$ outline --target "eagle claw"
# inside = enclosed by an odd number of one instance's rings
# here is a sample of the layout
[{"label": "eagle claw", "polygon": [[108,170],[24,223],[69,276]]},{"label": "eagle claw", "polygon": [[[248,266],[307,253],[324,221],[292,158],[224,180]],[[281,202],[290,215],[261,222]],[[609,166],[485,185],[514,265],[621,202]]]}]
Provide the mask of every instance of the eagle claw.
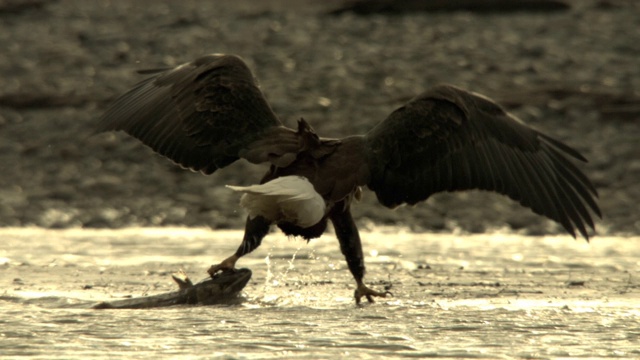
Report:
[{"label": "eagle claw", "polygon": [[387,295],[394,296],[390,291],[379,292],[372,289],[363,284],[359,284],[357,288],[354,292],[355,301],[357,306],[361,304],[361,299],[364,295],[369,303],[374,303],[373,297],[379,297],[386,298]]},{"label": "eagle claw", "polygon": [[223,271],[233,271],[235,268],[235,264],[237,261],[239,257],[235,255],[232,255],[218,264],[214,265],[211,266],[207,271],[211,277],[214,277],[218,272]]}]

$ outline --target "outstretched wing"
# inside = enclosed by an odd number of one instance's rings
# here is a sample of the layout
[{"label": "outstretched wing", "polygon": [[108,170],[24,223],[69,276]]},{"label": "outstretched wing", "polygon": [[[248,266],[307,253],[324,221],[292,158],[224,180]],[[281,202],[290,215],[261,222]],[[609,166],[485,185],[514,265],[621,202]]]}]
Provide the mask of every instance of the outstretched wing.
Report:
[{"label": "outstretched wing", "polygon": [[368,163],[371,175],[368,185],[376,194],[382,205],[394,207],[403,203],[415,204],[438,192],[477,189],[494,191],[508,196],[537,213],[556,221],[575,237],[576,229],[588,240],[586,226],[594,228],[592,212],[602,217],[596,201],[597,192],[589,180],[568,158],[586,161],[577,151],[560,142],[526,126],[489,99],[448,85],[441,85],[423,93],[392,113],[365,136],[368,152]]},{"label": "outstretched wing", "polygon": [[268,130],[282,125],[272,110],[255,82],[252,74],[246,65],[239,57],[231,55],[208,55],[168,70],[151,70],[142,73],[156,73],[117,99],[101,119],[97,131],[121,130],[138,139],[158,153],[172,160],[183,167],[209,174],[237,160],[244,149],[255,141],[263,137]]}]

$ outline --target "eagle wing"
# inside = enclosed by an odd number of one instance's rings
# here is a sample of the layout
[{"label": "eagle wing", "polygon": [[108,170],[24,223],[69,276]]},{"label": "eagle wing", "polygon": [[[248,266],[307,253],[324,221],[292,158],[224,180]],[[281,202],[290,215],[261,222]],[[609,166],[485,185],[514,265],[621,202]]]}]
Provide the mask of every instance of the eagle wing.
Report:
[{"label": "eagle wing", "polygon": [[376,194],[379,201],[387,207],[394,207],[404,203],[413,204],[425,200],[436,192],[475,189],[494,191],[505,195],[534,211],[559,223],[575,238],[577,230],[588,240],[586,225],[594,229],[592,213],[602,216],[596,201],[597,192],[589,180],[568,158],[572,158],[586,162],[585,158],[572,148],[527,126],[487,98],[447,85],[440,85],[418,96],[395,111],[364,136],[370,174],[368,185]]},{"label": "eagle wing", "polygon": [[[298,141],[290,136],[272,136],[294,133],[284,127],[272,110],[258,87],[250,70],[239,57],[231,55],[207,55],[171,69],[151,70],[142,72],[153,76],[141,82],[114,102],[101,119],[97,131],[121,130],[138,139],[158,153],[170,159],[183,167],[209,174],[233,162],[246,153],[251,151],[251,145],[260,142],[261,146],[288,147],[295,148]],[[260,161],[265,160],[265,155],[261,155]]]}]

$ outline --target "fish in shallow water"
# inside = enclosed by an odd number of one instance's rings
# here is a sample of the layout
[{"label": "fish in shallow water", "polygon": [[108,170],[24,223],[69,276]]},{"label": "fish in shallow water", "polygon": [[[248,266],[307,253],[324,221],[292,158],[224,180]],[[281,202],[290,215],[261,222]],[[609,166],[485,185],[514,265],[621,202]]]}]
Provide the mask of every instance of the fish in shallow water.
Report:
[{"label": "fish in shallow water", "polygon": [[238,259],[256,249],[274,223],[286,234],[311,239],[319,237],[331,221],[349,268],[356,282],[355,299],[358,304],[363,296],[370,302],[390,293],[371,289],[364,282],[365,267],[359,232],[349,210],[354,199],[358,199],[364,186],[375,192],[380,203],[389,208],[421,202],[438,192],[476,189],[493,191],[507,196],[535,212],[559,223],[574,237],[579,233],[588,240],[588,228],[595,229],[593,215],[601,217],[595,187],[571,160],[587,161],[580,153],[565,144],[527,126],[486,97],[449,85],[440,85],[423,92],[395,111],[365,134],[336,139],[320,137],[304,119],[299,120],[297,129],[286,127],[273,112],[244,61],[235,55],[213,54],[173,68],[145,71],[152,76],[141,82],[116,100],[103,116],[97,131],[122,130],[184,168],[209,174],[242,158],[254,164],[266,163],[271,166],[258,185],[232,188],[243,193],[243,204],[249,211],[243,238],[237,252],[207,270],[211,275],[234,268]]},{"label": "fish in shallow water", "polygon": [[184,273],[172,276],[174,280],[179,286],[179,290],[172,292],[143,297],[115,300],[107,302],[101,302],[93,306],[94,309],[136,309],[165,307],[179,305],[205,305],[228,304],[234,303],[238,301],[239,294],[251,279],[252,273],[249,269],[244,268],[221,272],[194,285]]}]

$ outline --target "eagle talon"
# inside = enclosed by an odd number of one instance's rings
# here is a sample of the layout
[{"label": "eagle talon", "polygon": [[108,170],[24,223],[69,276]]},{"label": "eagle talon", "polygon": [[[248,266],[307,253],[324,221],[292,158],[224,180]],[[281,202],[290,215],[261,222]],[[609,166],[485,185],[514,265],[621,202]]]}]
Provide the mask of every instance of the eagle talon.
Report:
[{"label": "eagle talon", "polygon": [[354,295],[357,306],[361,304],[361,299],[364,295],[369,303],[374,303],[373,297],[379,297],[386,298],[387,295],[394,296],[390,291],[379,292],[372,289],[361,283],[355,291],[354,290]]},{"label": "eagle talon", "polygon": [[218,264],[214,265],[211,266],[207,271],[211,277],[213,277],[219,272],[230,271],[234,271],[235,269],[235,264],[237,261],[239,257],[235,255],[232,255]]}]

